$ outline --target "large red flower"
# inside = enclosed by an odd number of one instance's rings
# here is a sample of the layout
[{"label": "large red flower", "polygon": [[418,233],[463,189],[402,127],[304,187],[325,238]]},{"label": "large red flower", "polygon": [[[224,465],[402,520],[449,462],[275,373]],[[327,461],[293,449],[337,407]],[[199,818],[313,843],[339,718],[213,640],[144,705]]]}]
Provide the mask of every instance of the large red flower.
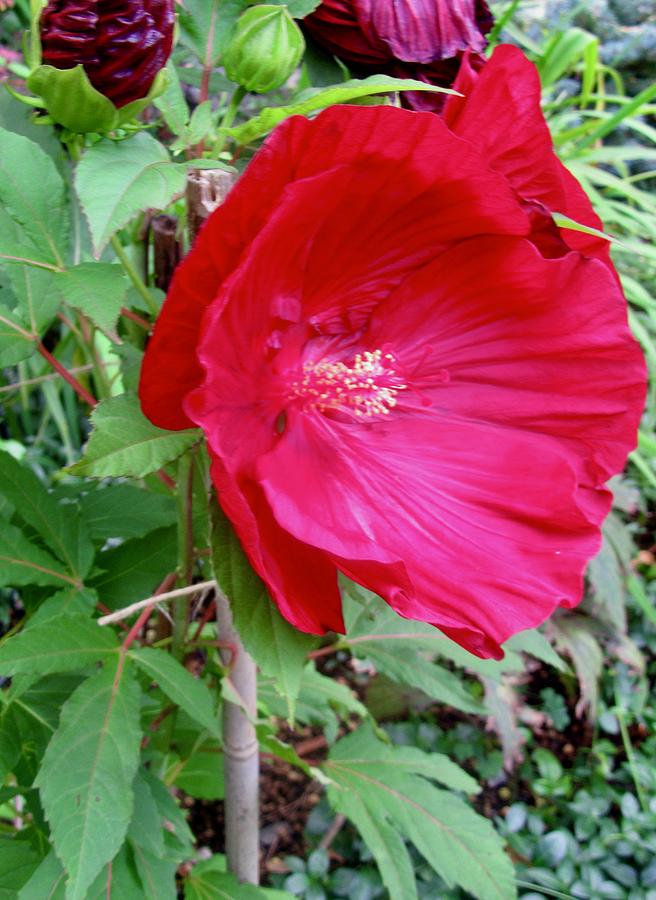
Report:
[{"label": "large red flower", "polygon": [[[146,355],[141,384],[142,407],[155,424],[172,429],[199,424],[207,435],[218,497],[253,565],[286,618],[303,631],[342,630],[338,570],[378,593],[402,615],[430,622],[477,655],[498,657],[504,639],[545,619],[556,606],[579,602],[584,566],[599,547],[599,526],[611,502],[603,482],[622,467],[633,442],[644,395],[644,364],[626,323],[626,306],[615,275],[597,243],[572,249],[581,235],[559,231],[548,216],[551,208],[567,213],[571,183],[552,153],[537,106],[524,110],[533,89],[533,71],[516,50],[499,51],[459,107],[447,111],[451,128],[438,116],[387,107],[329,109],[313,121],[294,117],[276,130],[220,209],[210,218],[178,272]],[[514,128],[503,132],[498,92],[505,94]],[[573,202],[582,219],[595,219],[578,185]],[[511,90],[493,73],[514,66]]]}]

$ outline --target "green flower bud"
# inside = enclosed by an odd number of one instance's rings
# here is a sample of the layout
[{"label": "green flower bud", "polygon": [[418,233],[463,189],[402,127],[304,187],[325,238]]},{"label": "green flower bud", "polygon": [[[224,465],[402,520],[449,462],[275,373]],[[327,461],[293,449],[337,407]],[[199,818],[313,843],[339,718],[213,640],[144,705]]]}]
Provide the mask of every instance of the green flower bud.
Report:
[{"label": "green flower bud", "polygon": [[272,5],[259,5],[247,10],[238,20],[234,35],[224,53],[223,62],[228,77],[251,92],[264,93],[280,86],[287,80],[299,63],[305,48],[305,42],[300,30],[284,6]]}]

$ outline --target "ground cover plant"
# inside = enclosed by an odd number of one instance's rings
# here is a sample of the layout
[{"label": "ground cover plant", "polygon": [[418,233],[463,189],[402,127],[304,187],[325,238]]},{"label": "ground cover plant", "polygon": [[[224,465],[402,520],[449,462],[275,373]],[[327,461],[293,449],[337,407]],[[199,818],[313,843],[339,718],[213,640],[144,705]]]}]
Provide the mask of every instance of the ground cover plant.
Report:
[{"label": "ground cover plant", "polygon": [[[21,898],[464,898],[655,898],[654,587],[655,410],[652,378],[656,349],[653,80],[645,63],[655,11],[649,4],[607,4],[595,24],[580,4],[413,1],[396,5],[358,0],[292,0],[287,4],[222,0],[80,3],[0,2],[0,532],[0,896]],[[636,54],[616,44],[629,28],[646,50]]]}]

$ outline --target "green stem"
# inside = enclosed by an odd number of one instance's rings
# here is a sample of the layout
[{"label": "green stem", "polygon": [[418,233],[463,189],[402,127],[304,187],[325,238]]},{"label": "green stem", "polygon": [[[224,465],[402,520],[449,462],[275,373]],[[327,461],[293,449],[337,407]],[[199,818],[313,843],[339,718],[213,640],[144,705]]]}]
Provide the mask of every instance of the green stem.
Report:
[{"label": "green stem", "polygon": [[159,310],[150,292],[140,276],[136,268],[123,247],[117,235],[113,235],[111,239],[111,245],[118,258],[136,290],[143,299],[149,311],[153,316],[157,316]]},{"label": "green stem", "polygon": [[[233,124],[235,117],[240,105],[248,91],[244,87],[239,86],[234,93],[219,124],[219,129],[228,128]],[[228,136],[220,133],[213,147],[212,155],[218,158],[220,154],[223,150]]]},{"label": "green stem", "polygon": [[[193,474],[194,450],[184,453],[179,462],[178,470],[176,498],[178,517],[178,564],[177,569],[179,586],[184,587],[191,583],[193,572]],[[171,651],[175,658],[182,659],[188,624],[188,610],[189,598],[180,596],[173,603],[173,629]]]}]

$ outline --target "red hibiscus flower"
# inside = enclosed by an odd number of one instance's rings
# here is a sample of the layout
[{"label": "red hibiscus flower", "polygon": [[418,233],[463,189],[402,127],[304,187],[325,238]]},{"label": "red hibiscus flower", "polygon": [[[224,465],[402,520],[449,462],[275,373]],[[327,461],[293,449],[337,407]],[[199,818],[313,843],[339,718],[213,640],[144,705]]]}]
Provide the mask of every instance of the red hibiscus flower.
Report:
[{"label": "red hibiscus flower", "polygon": [[[599,548],[599,526],[611,503],[603,482],[620,470],[633,443],[644,396],[645,365],[626,322],[626,306],[613,271],[598,246],[572,248],[582,238],[554,227],[547,210],[563,209],[571,183],[553,154],[537,107],[520,116],[533,89],[532,70],[516,50],[497,53],[460,107],[447,110],[447,119],[390,107],[334,107],[313,120],[291,118],[274,132],[225,202],[207,222],[177,274],[145,357],[140,390],[144,412],[159,426],[175,429],[198,423],[207,436],[217,494],[251,562],[285,617],[302,631],[342,630],[338,571],[380,594],[401,615],[430,622],[477,655],[500,657],[500,644],[515,632],[541,623],[559,605],[572,606],[580,599],[584,566]],[[494,71],[512,63],[525,84],[502,87]],[[514,127],[504,132],[497,92],[503,91]],[[594,217],[578,187],[574,203],[589,221]]]},{"label": "red hibiscus flower", "polygon": [[81,64],[94,88],[111,100],[117,108],[146,96],[157,74],[166,63],[172,48],[175,15],[173,0],[59,0],[50,0],[41,15],[40,23],[43,63],[59,69],[69,69]]},{"label": "red hibiscus flower", "polygon": [[[486,44],[485,34],[492,28],[493,18],[485,0],[458,0],[448,3],[438,0],[324,0],[316,10],[303,20],[304,28],[317,43],[361,73],[377,71],[403,78],[415,78],[430,84],[449,87],[458,71],[459,58],[464,50],[482,51]],[[444,100],[437,94],[412,93],[404,95],[404,102],[412,108],[438,110]]]}]

